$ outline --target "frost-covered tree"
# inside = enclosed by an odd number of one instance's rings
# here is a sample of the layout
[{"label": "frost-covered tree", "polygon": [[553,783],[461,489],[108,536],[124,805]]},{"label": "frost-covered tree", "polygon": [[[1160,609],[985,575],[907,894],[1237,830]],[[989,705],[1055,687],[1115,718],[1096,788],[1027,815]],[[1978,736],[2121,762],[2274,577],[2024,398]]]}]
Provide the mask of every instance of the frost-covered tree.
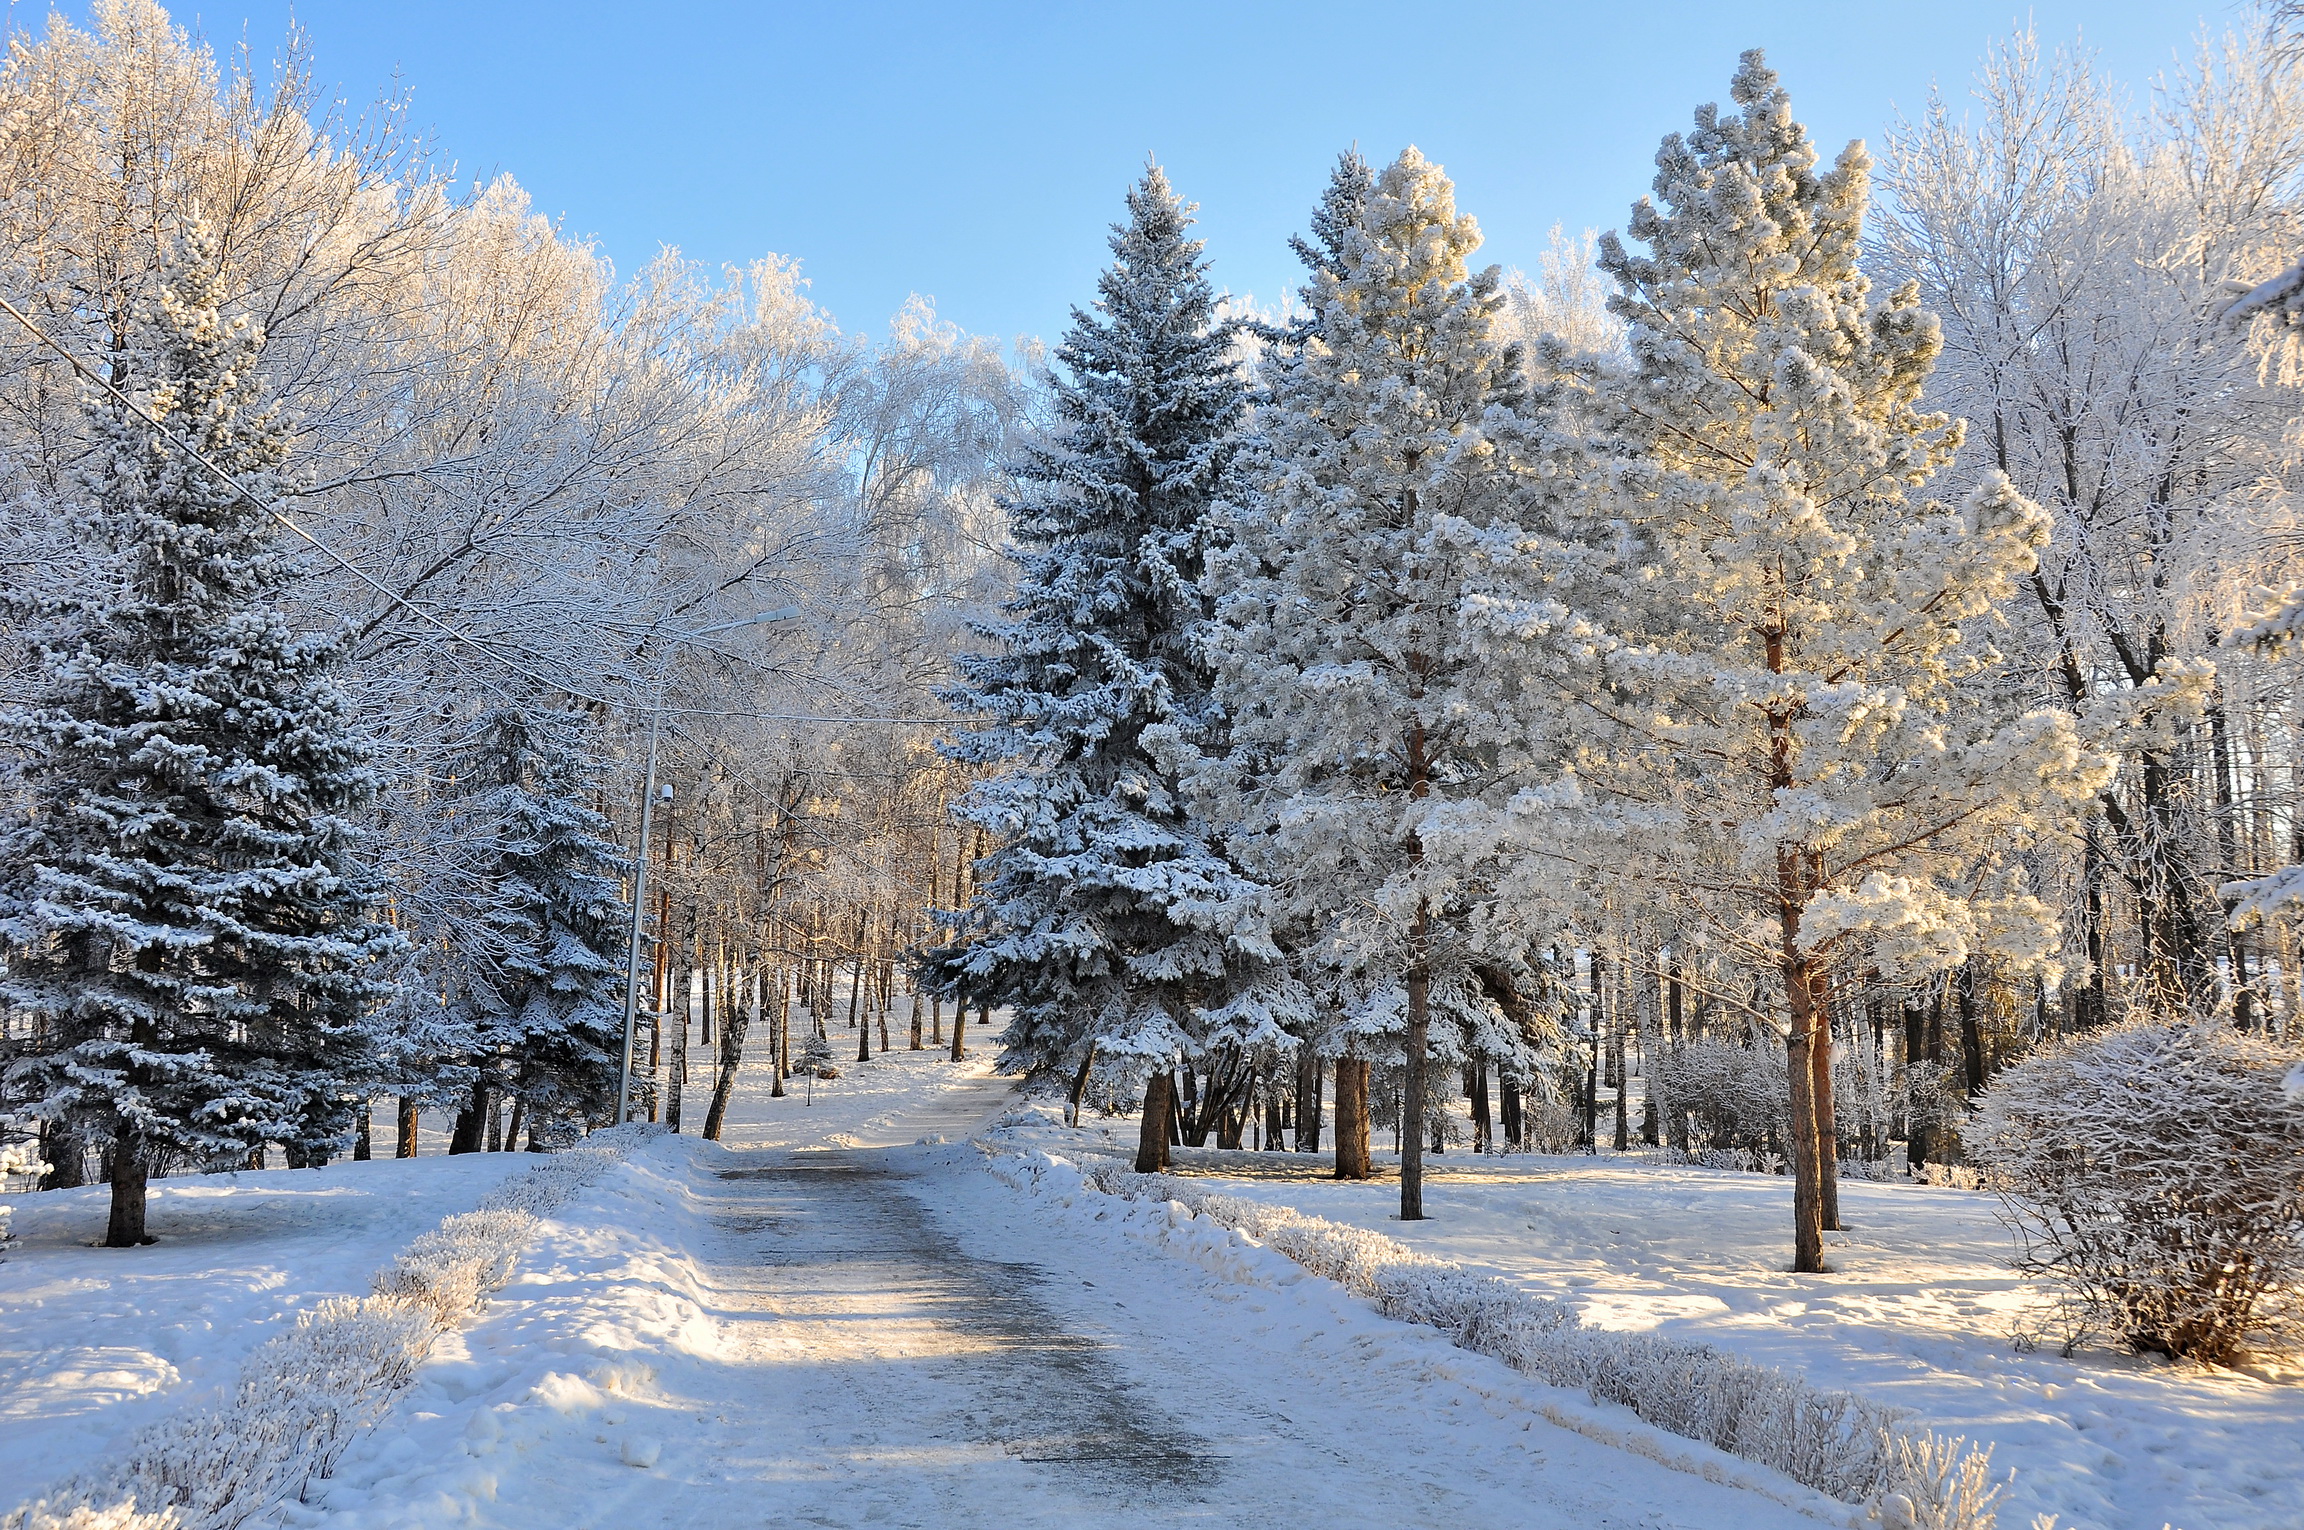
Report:
[{"label": "frost-covered tree", "polygon": [[515,1099],[534,1138],[547,1142],[611,1119],[622,1024],[626,908],[619,880],[627,864],[606,836],[610,824],[584,802],[593,791],[581,749],[587,719],[542,707],[494,707],[480,719],[459,776],[471,787],[461,803],[468,835],[486,846],[476,906],[468,912],[458,954],[463,986],[451,1017],[470,1032],[476,1083],[458,1129],[472,1139],[492,1091]]},{"label": "frost-covered tree", "polygon": [[12,1108],[76,1123],[82,1136],[110,1143],[113,1247],[143,1242],[146,1179],[174,1163],[241,1162],[267,1141],[285,1145],[292,1163],[322,1161],[347,1133],[367,1054],[362,1014],[377,989],[370,970],[398,938],[369,917],[378,889],[355,857],[352,813],[375,789],[367,747],[353,728],[335,678],[341,638],[293,631],[273,604],[292,571],[255,496],[279,493],[284,431],[257,372],[263,334],[250,319],[224,317],[212,243],[195,228],[165,279],[142,297],[111,379],[162,431],[101,393],[90,400],[99,447],[78,489],[55,502],[107,575],[90,581],[99,598],[50,612],[38,693],[0,723],[22,758],[29,814],[0,847],[0,934],[8,949],[4,1002],[34,1018],[36,1039],[6,1073]]},{"label": "frost-covered tree", "polygon": [[1557,476],[1566,510],[1548,600],[1484,613],[1498,636],[1549,632],[1555,673],[1578,705],[1580,747],[1556,782],[1526,798],[1531,823],[1578,824],[1585,838],[1544,845],[1547,868],[1580,862],[1602,880],[1641,891],[1746,969],[1776,972],[1783,1005],[1760,1005],[1754,1018],[1780,1026],[1787,1050],[1796,1270],[1822,1269],[1822,1231],[1832,1220],[1830,1008],[1835,972],[1925,975],[1983,951],[2010,963],[2038,962],[2056,947],[2056,920],[2031,893],[2014,852],[2060,827],[2112,774],[2069,713],[1982,706],[2004,661],[1987,634],[2048,539],[2048,517],[1996,475],[1949,507],[1914,494],[1960,447],[1962,427],[1919,403],[1941,342],[1913,287],[1876,296],[1858,262],[1869,162],[1855,143],[1825,172],[1781,85],[1757,51],[1745,54],[1731,89],[1740,114],[1701,108],[1693,134],[1668,136],[1657,157],[1656,201],[1636,204],[1629,229],[1645,256],[1608,235],[1601,249],[1633,360],[1584,468]]},{"label": "frost-covered tree", "polygon": [[960,813],[999,842],[980,869],[975,938],[931,958],[931,981],[966,1003],[1010,1005],[1009,1064],[1044,1073],[1093,1048],[1106,1059],[1126,1057],[1148,1072],[1144,1143],[1164,1160],[1172,1062],[1213,1049],[1245,1050],[1284,1043],[1291,994],[1264,925],[1261,889],[1235,872],[1180,790],[1200,751],[1222,740],[1206,667],[1193,648],[1205,611],[1199,584],[1206,543],[1205,516],[1232,459],[1244,398],[1186,205],[1155,166],[1130,190],[1093,313],[1076,310],[1058,358],[1051,431],[1023,453],[1011,508],[1023,568],[1006,623],[982,629],[1000,651],[961,662],[966,684],[949,693],[952,705],[992,719],[952,746],[958,760],[1006,767],[967,798]]},{"label": "frost-covered tree", "polygon": [[1249,486],[1224,520],[1226,543],[1210,562],[1218,615],[1211,641],[1240,759],[1244,854],[1282,898],[1282,918],[1340,978],[1350,1009],[1336,1021],[1372,1053],[1399,1033],[1404,1080],[1402,1216],[1422,1216],[1420,1155],[1435,1004],[1468,1023],[1483,1011],[1478,992],[1479,834],[1449,834],[1457,856],[1428,856],[1433,828],[1478,806],[1525,732],[1527,690],[1510,668],[1484,664],[1460,639],[1462,609],[1488,556],[1518,541],[1516,481],[1507,459],[1517,426],[1508,406],[1519,390],[1518,353],[1494,333],[1503,301],[1499,272],[1467,269],[1480,237],[1441,170],[1411,148],[1363,188],[1342,164],[1317,221],[1304,331],[1275,356]]}]

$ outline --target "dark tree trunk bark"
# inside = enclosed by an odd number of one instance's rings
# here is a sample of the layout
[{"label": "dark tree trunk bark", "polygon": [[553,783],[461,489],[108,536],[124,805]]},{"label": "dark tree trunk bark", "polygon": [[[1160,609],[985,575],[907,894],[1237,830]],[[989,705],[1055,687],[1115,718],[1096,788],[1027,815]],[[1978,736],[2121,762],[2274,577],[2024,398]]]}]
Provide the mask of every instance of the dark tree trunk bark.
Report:
[{"label": "dark tree trunk bark", "polygon": [[1296,1077],[1295,1128],[1296,1133],[1295,1146],[1298,1152],[1317,1152],[1320,1147],[1322,1116],[1321,1110],[1322,1060],[1307,1043],[1300,1049]]},{"label": "dark tree trunk bark", "polygon": [[486,1071],[482,1070],[475,1077],[470,1098],[455,1118],[448,1152],[453,1155],[479,1151],[483,1145],[489,1093]]},{"label": "dark tree trunk bark", "polygon": [[1957,1001],[1966,1090],[1971,1101],[1981,1094],[1986,1084],[1986,1060],[1981,1036],[1975,989],[1976,976],[1975,962],[1973,958],[1961,968],[1958,978]]},{"label": "dark tree trunk bark", "polygon": [[1092,1072],[1095,1056],[1095,1044],[1092,1039],[1085,1048],[1080,1066],[1077,1070],[1068,1096],[1068,1119],[1074,1127],[1078,1127],[1086,1088]]},{"label": "dark tree trunk bark", "polygon": [[38,1189],[47,1190],[79,1187],[85,1184],[85,1144],[78,1133],[62,1122],[43,1122],[40,1132],[42,1160],[48,1165],[39,1182]]},{"label": "dark tree trunk bark", "polygon": [[420,1118],[418,1105],[412,1096],[401,1096],[397,1101],[395,1158],[404,1159],[412,1158],[418,1155]]},{"label": "dark tree trunk bark", "polygon": [[[1172,1081],[1167,1069],[1155,1069],[1148,1079],[1134,1169],[1140,1174],[1166,1170],[1170,1164],[1170,1126]],[[965,1015],[964,1008],[956,1009],[956,1018]]]},{"label": "dark tree trunk bark", "polygon": [[1507,1073],[1499,1068],[1498,1085],[1501,1124],[1506,1145],[1512,1148],[1525,1147],[1525,1127],[1521,1092],[1517,1082]]},{"label": "dark tree trunk bark", "polygon": [[358,1107],[356,1118],[356,1135],[353,1153],[353,1161],[371,1161],[373,1156],[372,1123],[372,1106],[364,1099]]},{"label": "dark tree trunk bark", "polygon": [[1836,1102],[1832,1075],[1833,1013],[1829,989],[1820,983],[1819,1008],[1815,1023],[1819,1044],[1812,1052],[1813,1092],[1816,1121],[1818,1161],[1818,1190],[1822,1223],[1826,1230],[1845,1231],[1838,1206],[1838,1152]]},{"label": "dark tree trunk bark", "polygon": [[1410,965],[1406,977],[1407,1010],[1405,1043],[1406,1062],[1403,1088],[1400,1219],[1405,1222],[1424,1219],[1422,1145],[1426,1083],[1430,976],[1428,966],[1429,937],[1428,916],[1420,906],[1413,922],[1410,941]]},{"label": "dark tree trunk bark", "polygon": [[1370,1062],[1345,1056],[1335,1062],[1334,1104],[1335,1108],[1335,1178],[1342,1180],[1369,1180],[1372,1176],[1372,1157],[1370,1145]]},{"label": "dark tree trunk bark", "polygon": [[156,1241],[145,1232],[149,1167],[146,1144],[142,1136],[124,1123],[116,1131],[110,1166],[110,1212],[105,1246],[112,1248],[136,1247]]},{"label": "dark tree trunk bark", "polygon": [[1474,1126],[1474,1152],[1488,1153],[1494,1150],[1488,1083],[1488,1065],[1485,1059],[1476,1057],[1471,1064],[1469,1099]]}]

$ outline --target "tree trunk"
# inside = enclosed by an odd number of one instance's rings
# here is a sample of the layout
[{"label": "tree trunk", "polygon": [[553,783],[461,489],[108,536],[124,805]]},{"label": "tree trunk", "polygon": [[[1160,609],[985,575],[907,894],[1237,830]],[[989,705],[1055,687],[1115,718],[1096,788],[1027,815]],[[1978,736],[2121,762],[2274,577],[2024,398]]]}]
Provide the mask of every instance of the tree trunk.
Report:
[{"label": "tree trunk", "polygon": [[476,1073],[470,1098],[455,1118],[448,1151],[451,1155],[477,1152],[483,1146],[489,1095],[487,1070],[481,1069]]},{"label": "tree trunk", "polygon": [[79,1133],[63,1122],[49,1121],[42,1124],[40,1131],[41,1157],[48,1166],[37,1185],[40,1190],[49,1190],[80,1187],[85,1184],[85,1145]]},{"label": "tree trunk", "polygon": [[778,969],[774,982],[777,1010],[770,1034],[772,1073],[771,1098],[785,1097],[784,1081],[789,1071],[789,1042],[790,974],[788,969]]},{"label": "tree trunk", "polygon": [[1320,1146],[1321,1128],[1321,1095],[1323,1063],[1308,1043],[1300,1048],[1296,1076],[1295,1127],[1295,1147],[1298,1152],[1317,1152]]},{"label": "tree trunk", "polygon": [[1370,1063],[1363,1059],[1344,1057],[1336,1059],[1334,1091],[1335,1178],[1339,1180],[1369,1180],[1372,1176],[1372,1156],[1370,1144]]},{"label": "tree trunk", "polygon": [[1424,1219],[1422,1157],[1429,1015],[1429,931],[1426,911],[1420,906],[1411,928],[1408,971],[1406,975],[1406,1062],[1402,1104],[1400,1220],[1406,1222]]},{"label": "tree trunk", "polygon": [[678,1012],[672,1016],[671,1053],[666,1065],[664,1123],[670,1131],[677,1133],[682,1130],[684,1110],[684,1093],[688,1070],[689,1029],[688,994],[681,992]]},{"label": "tree trunk", "polygon": [[503,1116],[503,1093],[494,1091],[489,1098],[486,1119],[486,1135],[485,1150],[489,1152],[499,1152],[503,1150],[504,1135]]},{"label": "tree trunk", "polygon": [[413,1096],[402,1096],[397,1100],[395,1157],[401,1159],[416,1158],[419,1148],[419,1108]]},{"label": "tree trunk", "polygon": [[105,1247],[114,1248],[136,1247],[156,1241],[145,1232],[149,1165],[145,1140],[133,1128],[122,1122],[116,1132],[110,1164],[110,1213]]},{"label": "tree trunk", "polygon": [[1838,1198],[1838,1153],[1836,1106],[1832,1074],[1832,1010],[1828,990],[1819,996],[1819,1011],[1816,1022],[1816,1042],[1811,1053],[1813,1080],[1812,1091],[1817,1124],[1818,1182],[1821,1224],[1826,1230],[1843,1231]]},{"label": "tree trunk", "polygon": [[1494,1144],[1488,1083],[1488,1065],[1485,1058],[1475,1057],[1470,1066],[1468,1095],[1474,1127],[1473,1151],[1484,1154],[1494,1151]]},{"label": "tree trunk", "polygon": [[719,1064],[703,1132],[705,1139],[716,1142],[720,1140],[742,1057],[742,1051],[750,1020],[758,1015],[762,998],[760,977],[756,969],[753,978],[753,1000],[749,1016],[742,1005],[727,1006],[721,1022]]},{"label": "tree trunk", "polygon": [[921,1008],[921,998],[916,980],[908,980],[908,991],[909,1049],[915,1051],[924,1050],[924,1043]]},{"label": "tree trunk", "polygon": [[1967,1097],[1973,1100],[1982,1093],[1986,1083],[1986,1067],[1975,994],[1976,970],[1975,958],[1962,967],[1958,978],[1957,1001]]},{"label": "tree trunk", "polygon": [[356,1116],[356,1134],[353,1152],[353,1161],[371,1161],[373,1156],[372,1123],[372,1111],[370,1102],[363,1099],[357,1107]]},{"label": "tree trunk", "polygon": [[1086,1087],[1092,1070],[1095,1056],[1095,1043],[1091,1039],[1084,1051],[1081,1063],[1074,1077],[1068,1098],[1068,1117],[1071,1125],[1078,1127]]},{"label": "tree trunk", "polygon": [[[1135,1167],[1137,1173],[1150,1173],[1166,1170],[1170,1165],[1170,1119],[1172,1112],[1172,1080],[1165,1067],[1153,1070],[1147,1082]],[[965,1007],[956,1007],[955,1027],[964,1021]]]},{"label": "tree trunk", "polygon": [[1811,958],[1797,948],[1800,906],[1787,899],[1780,903],[1781,967],[1792,1024],[1786,1041],[1791,1103],[1789,1154],[1794,1175],[1794,1273],[1824,1273],[1822,1236],[1823,1224],[1814,1079],[1818,1029],[1817,976]]},{"label": "tree trunk", "polygon": [[1525,1146],[1525,1127],[1521,1092],[1515,1079],[1499,1067],[1498,1077],[1499,1113],[1505,1144],[1509,1149]]}]

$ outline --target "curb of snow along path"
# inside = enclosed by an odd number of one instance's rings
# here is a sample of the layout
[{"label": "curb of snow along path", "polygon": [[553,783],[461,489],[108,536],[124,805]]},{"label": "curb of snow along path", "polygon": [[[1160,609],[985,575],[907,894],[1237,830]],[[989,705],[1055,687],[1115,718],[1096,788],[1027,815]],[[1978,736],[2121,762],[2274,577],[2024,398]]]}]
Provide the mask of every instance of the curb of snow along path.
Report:
[{"label": "curb of snow along path", "polygon": [[327,1298],[297,1316],[295,1326],[252,1351],[226,1401],[188,1409],[137,1434],[117,1462],[72,1479],[0,1519],[0,1530],[229,1530],[301,1493],[308,1481],[325,1473],[355,1435],[379,1419],[442,1333],[457,1327],[504,1284],[542,1217],[629,1152],[647,1128],[626,1127],[596,1134],[573,1148],[541,1158],[532,1168],[490,1191],[475,1210],[447,1217],[374,1275],[370,1296]]},{"label": "curb of snow along path", "polygon": [[[979,1137],[987,1168],[1016,1188],[1069,1203],[1077,1190],[1169,1207],[1169,1224],[1181,1228],[1200,1218],[1344,1286],[1389,1317],[1438,1329],[1460,1348],[1490,1357],[1547,1384],[1584,1391],[1595,1403],[1621,1403],[1654,1427],[1781,1473],[1801,1486],[1864,1511],[1858,1522],[1891,1530],[1995,1530],[1995,1505],[2005,1488],[1990,1473],[1991,1448],[1944,1437],[1910,1421],[1908,1412],[1810,1385],[1801,1378],[1701,1343],[1583,1327],[1571,1307],[1427,1255],[1367,1230],[1211,1191],[1167,1174],[1138,1175],[1126,1164],[1088,1165]],[[1684,1471],[1765,1495],[1812,1514],[1824,1506],[1672,1449],[1641,1432],[1548,1406],[1541,1409],[1549,1422]]]}]

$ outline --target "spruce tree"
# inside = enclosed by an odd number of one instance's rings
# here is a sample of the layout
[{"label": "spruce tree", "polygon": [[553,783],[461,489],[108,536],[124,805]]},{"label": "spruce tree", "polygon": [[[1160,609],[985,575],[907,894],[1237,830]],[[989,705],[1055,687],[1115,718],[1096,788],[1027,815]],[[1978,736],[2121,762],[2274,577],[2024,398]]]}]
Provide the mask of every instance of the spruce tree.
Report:
[{"label": "spruce tree", "polygon": [[292,1164],[322,1161],[352,1125],[366,1052],[363,1012],[378,990],[371,969],[397,937],[371,918],[378,883],[356,859],[352,812],[373,792],[372,766],[333,678],[342,638],[293,631],[275,601],[293,572],[254,496],[278,493],[286,433],[256,371],[263,336],[252,320],[221,315],[222,286],[207,237],[195,230],[126,331],[112,381],[156,420],[231,476],[227,484],[106,394],[90,398],[97,443],[78,494],[59,501],[91,559],[95,597],[53,617],[37,701],[0,719],[7,741],[21,753],[28,817],[0,841],[0,937],[8,950],[4,1002],[32,1016],[37,1041],[7,1072],[9,1106],[107,1143],[113,1194],[108,1246],[143,1243],[146,1178],[173,1165],[238,1165],[268,1141],[285,1145]]},{"label": "spruce tree", "polygon": [[1212,635],[1243,782],[1249,867],[1285,892],[1280,914],[1358,989],[1341,1023],[1367,1051],[1396,1044],[1404,1075],[1402,1217],[1422,1216],[1420,1152],[1436,1011],[1452,1021],[1436,1038],[1444,1059],[1491,1018],[1476,975],[1483,949],[1481,834],[1460,832],[1531,729],[1530,691],[1510,667],[1488,664],[1462,640],[1465,605],[1525,538],[1517,524],[1518,353],[1495,332],[1503,300],[1499,272],[1468,268],[1480,236],[1441,170],[1410,148],[1369,184],[1351,157],[1339,165],[1303,253],[1313,272],[1300,339],[1277,352],[1254,462],[1209,572],[1219,609]]},{"label": "spruce tree", "polygon": [[1058,358],[1053,427],[1016,465],[1011,513],[1023,571],[1005,624],[981,629],[1000,651],[962,661],[966,683],[948,699],[992,720],[952,746],[957,759],[1006,767],[967,799],[960,813],[995,836],[973,910],[977,938],[932,955],[931,980],[966,1003],[1010,1005],[1007,1061],[1036,1073],[1058,1070],[1093,1046],[1099,1057],[1131,1060],[1149,1074],[1143,1139],[1151,1161],[1165,1161],[1171,1062],[1209,1052],[1284,1043],[1294,998],[1264,926],[1261,889],[1237,873],[1185,798],[1184,783],[1204,751],[1221,748],[1222,725],[1195,642],[1206,613],[1199,585],[1206,548],[1205,517],[1234,457],[1245,397],[1185,205],[1156,166],[1129,193],[1093,314],[1075,310]]},{"label": "spruce tree", "polygon": [[590,789],[581,748],[586,718],[541,708],[499,706],[482,715],[457,775],[473,789],[463,811],[488,848],[478,875],[479,896],[461,934],[462,991],[451,1016],[467,1030],[475,1080],[466,1115],[476,1122],[493,1092],[519,1100],[535,1141],[550,1142],[613,1119],[625,955],[620,878],[626,866],[603,818],[583,801]]}]

